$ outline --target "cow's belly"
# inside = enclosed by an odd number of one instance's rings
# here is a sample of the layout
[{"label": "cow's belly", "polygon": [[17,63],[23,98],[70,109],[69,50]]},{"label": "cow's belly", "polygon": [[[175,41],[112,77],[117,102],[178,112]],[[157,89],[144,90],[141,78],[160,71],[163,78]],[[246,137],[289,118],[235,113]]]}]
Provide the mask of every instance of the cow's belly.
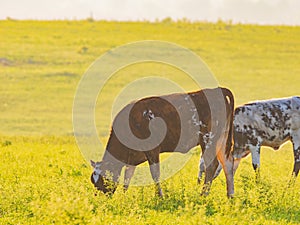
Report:
[{"label": "cow's belly", "polygon": [[274,150],[278,150],[282,144],[283,144],[289,140],[290,139],[286,139],[284,140],[279,140],[275,142],[271,142],[267,141],[262,144],[262,146],[265,146],[273,148]]},{"label": "cow's belly", "polygon": [[285,134],[284,131],[280,131],[282,132],[276,132],[266,133],[268,134],[264,137],[261,137],[262,141],[261,142],[262,144],[260,145],[270,147],[276,150],[280,148],[280,146],[289,140],[290,140],[290,136],[289,134]]}]

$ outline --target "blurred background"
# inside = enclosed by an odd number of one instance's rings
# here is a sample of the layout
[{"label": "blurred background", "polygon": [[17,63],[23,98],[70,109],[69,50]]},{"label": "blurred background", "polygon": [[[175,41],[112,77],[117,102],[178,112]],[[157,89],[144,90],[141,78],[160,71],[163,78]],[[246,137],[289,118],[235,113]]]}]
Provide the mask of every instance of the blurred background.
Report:
[{"label": "blurred background", "polygon": [[25,1],[15,0],[8,1],[0,0],[0,19],[5,19],[9,17],[17,19],[36,19],[40,20],[75,19],[83,19],[90,17],[99,20],[118,20],[123,21],[144,20],[153,21],[169,17],[174,20],[179,19],[186,18],[192,21],[206,21],[215,22],[220,19],[225,20],[231,20],[235,23],[276,24],[300,25],[300,0],[175,0],[177,1],[169,0],[99,0],[54,0],[50,1],[40,0],[29,0]]}]

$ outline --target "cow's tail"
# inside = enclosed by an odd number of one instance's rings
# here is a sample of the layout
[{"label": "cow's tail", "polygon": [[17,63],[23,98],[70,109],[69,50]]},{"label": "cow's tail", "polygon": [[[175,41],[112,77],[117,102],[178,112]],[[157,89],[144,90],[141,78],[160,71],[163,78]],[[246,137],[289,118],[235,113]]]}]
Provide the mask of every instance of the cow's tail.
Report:
[{"label": "cow's tail", "polygon": [[229,89],[226,88],[222,88],[223,96],[224,94],[224,99],[226,103],[227,124],[227,129],[228,133],[225,152],[227,158],[228,158],[232,148],[233,140],[233,126],[234,108],[234,97],[232,93]]}]

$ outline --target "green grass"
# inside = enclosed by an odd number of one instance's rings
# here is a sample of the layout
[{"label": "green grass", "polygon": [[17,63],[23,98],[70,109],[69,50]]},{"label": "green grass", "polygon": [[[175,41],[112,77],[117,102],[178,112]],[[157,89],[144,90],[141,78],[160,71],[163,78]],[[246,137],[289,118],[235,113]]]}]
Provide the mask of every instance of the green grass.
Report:
[{"label": "green grass", "polygon": [[[164,199],[155,198],[153,185],[142,187],[131,187],[125,195],[120,187],[111,199],[100,194],[94,196],[95,191],[89,180],[91,169],[79,150],[73,137],[72,116],[73,99],[80,79],[90,64],[109,49],[131,42],[143,40],[159,40],[173,42],[188,48],[198,54],[210,67],[220,84],[231,89],[235,96],[237,105],[253,100],[299,95],[300,71],[300,27],[239,25],[221,22],[215,24],[207,23],[190,23],[186,21],[173,22],[168,20],[158,23],[139,22],[73,21],[0,21],[0,111],[0,224],[192,224],[300,224],[300,184],[298,179],[292,187],[287,188],[293,165],[292,147],[289,143],[277,152],[263,147],[262,154],[261,182],[255,184],[250,157],[243,159],[236,175],[236,197],[232,201],[226,198],[225,178],[223,174],[214,181],[210,196],[200,197],[201,187],[196,185],[200,148],[191,151],[192,156],[188,164],[173,177],[163,182]],[[108,137],[111,121],[111,105],[126,84],[140,78],[151,75],[173,80],[186,90],[195,90],[196,86],[183,72],[166,65],[154,63],[143,63],[127,67],[115,74],[102,91],[96,107],[96,125],[101,140],[104,145]],[[153,91],[161,94],[166,86],[162,84]],[[132,93],[132,98],[143,93]]]},{"label": "green grass", "polygon": [[262,155],[261,182],[255,183],[249,157],[242,162],[236,176],[236,199],[228,200],[225,193],[225,179],[223,173],[214,182],[211,193],[208,197],[200,197],[201,186],[196,185],[198,155],[194,154],[187,166],[173,177],[163,182],[165,196],[163,200],[154,196],[154,186],[138,187],[131,187],[125,195],[120,187],[112,198],[108,198],[100,194],[94,196],[95,191],[89,181],[91,169],[83,159],[74,142],[73,138],[58,138],[54,137],[36,138],[7,137],[1,139],[1,166],[0,187],[1,191],[0,212],[2,224],[49,224],[53,223],[62,224],[131,224],[135,223],[144,224],[197,224],[201,223],[214,224],[250,224],[299,224],[300,219],[299,192],[299,181],[292,187],[287,190],[287,185],[292,168],[291,164],[292,158],[291,146],[285,146],[280,152],[273,152],[265,148]]}]

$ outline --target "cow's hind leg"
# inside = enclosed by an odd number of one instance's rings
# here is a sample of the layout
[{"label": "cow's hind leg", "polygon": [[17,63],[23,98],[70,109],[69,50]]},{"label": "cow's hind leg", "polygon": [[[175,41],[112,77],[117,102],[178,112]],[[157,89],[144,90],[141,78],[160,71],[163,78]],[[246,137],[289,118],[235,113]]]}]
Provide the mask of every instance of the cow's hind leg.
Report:
[{"label": "cow's hind leg", "polygon": [[[203,157],[201,157],[199,164],[199,168],[198,179],[197,181],[199,185],[201,182],[201,178],[202,180],[203,173],[205,173],[205,165]],[[214,175],[213,179],[214,179],[219,175],[222,170],[222,166],[221,163],[218,163],[218,166]]]},{"label": "cow's hind leg", "polygon": [[[217,168],[219,164],[218,159],[215,157],[212,161],[212,162],[205,162],[205,164],[209,163],[207,164],[209,165],[205,165],[205,179],[203,188],[202,193],[202,195],[208,195],[211,187],[212,181],[216,172]],[[203,160],[205,161],[205,159]]]},{"label": "cow's hind leg", "polygon": [[205,173],[205,166],[203,157],[200,158],[199,167],[198,179],[197,180],[198,184],[202,183],[201,182],[201,178],[202,180],[203,173]]},{"label": "cow's hind leg", "polygon": [[128,188],[132,177],[134,173],[136,167],[135,166],[127,165],[126,164],[124,175],[124,191],[127,191]]},{"label": "cow's hind leg", "polygon": [[233,156],[230,154],[227,158],[226,155],[221,151],[219,151],[218,156],[217,154],[219,162],[221,163],[224,170],[225,175],[226,179],[227,195],[230,198],[232,198],[234,194],[234,163]]},{"label": "cow's hind leg", "polygon": [[220,174],[222,170],[222,166],[220,162],[219,162],[218,166],[213,179],[214,179]]},{"label": "cow's hind leg", "polygon": [[160,169],[159,154],[159,150],[152,150],[154,151],[145,152],[150,168],[151,175],[153,180],[154,180],[156,187],[156,194],[161,197],[163,197],[163,195],[160,184]]},{"label": "cow's hind leg", "polygon": [[292,137],[293,148],[294,152],[294,163],[293,176],[297,177],[300,169],[300,130],[297,131],[299,132],[295,132],[295,133]]}]

